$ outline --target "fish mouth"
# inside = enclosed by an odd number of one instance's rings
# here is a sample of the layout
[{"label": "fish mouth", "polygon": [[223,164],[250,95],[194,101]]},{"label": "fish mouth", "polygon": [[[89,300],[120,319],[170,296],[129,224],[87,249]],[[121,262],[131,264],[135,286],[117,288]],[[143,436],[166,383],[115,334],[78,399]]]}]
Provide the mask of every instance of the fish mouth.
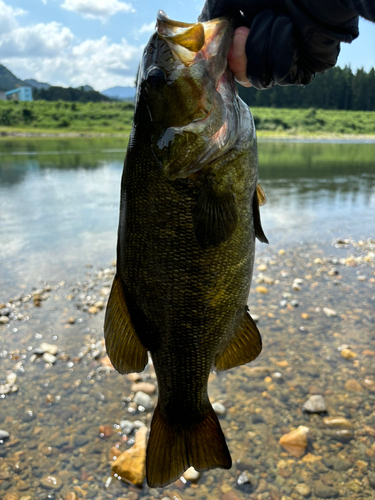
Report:
[{"label": "fish mouth", "polygon": [[225,71],[227,55],[231,44],[233,32],[233,22],[229,18],[223,17],[219,18],[203,23],[184,23],[170,19],[164,11],[160,10],[157,15],[156,30],[158,34],[168,45],[175,59],[179,61],[185,66],[189,66],[200,60],[213,58],[222,60],[225,64],[217,65],[222,67],[221,74]]}]

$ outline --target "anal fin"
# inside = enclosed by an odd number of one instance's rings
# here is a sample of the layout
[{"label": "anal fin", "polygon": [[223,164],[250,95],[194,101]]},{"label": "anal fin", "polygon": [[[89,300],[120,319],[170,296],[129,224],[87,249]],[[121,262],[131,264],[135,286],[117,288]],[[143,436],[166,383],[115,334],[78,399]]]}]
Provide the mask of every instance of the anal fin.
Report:
[{"label": "anal fin", "polygon": [[140,341],[135,331],[126,302],[121,279],[115,275],[106,311],[104,327],[104,331],[107,353],[114,367],[121,373],[139,372],[143,370],[148,361],[147,350]]},{"label": "anal fin", "polygon": [[218,419],[211,405],[208,411],[201,422],[185,425],[177,424],[171,425],[161,412],[159,406],[156,407],[152,419],[146,457],[146,472],[147,482],[150,487],[163,487],[176,480],[191,466],[200,471],[218,467],[228,469],[232,466],[232,460]]},{"label": "anal fin", "polygon": [[262,342],[260,334],[254,321],[251,317],[246,308],[244,312],[243,317],[238,329],[222,353],[217,356],[215,362],[215,366],[218,371],[226,370],[249,362],[255,359],[260,353],[262,349]]}]

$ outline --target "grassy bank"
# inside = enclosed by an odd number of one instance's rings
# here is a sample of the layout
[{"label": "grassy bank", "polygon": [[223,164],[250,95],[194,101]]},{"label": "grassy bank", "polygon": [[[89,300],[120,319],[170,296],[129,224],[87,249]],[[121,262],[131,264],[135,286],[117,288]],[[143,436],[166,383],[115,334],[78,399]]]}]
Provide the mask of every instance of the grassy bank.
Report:
[{"label": "grassy bank", "polygon": [[[71,135],[88,134],[125,135],[129,133],[132,124],[134,107],[132,103],[127,102],[95,103],[77,103],[37,101],[29,103],[0,101],[0,134],[4,135],[13,134],[56,134]],[[329,137],[352,136],[356,137],[365,136],[375,138],[375,112],[302,109],[263,108],[251,108],[259,137]]]}]

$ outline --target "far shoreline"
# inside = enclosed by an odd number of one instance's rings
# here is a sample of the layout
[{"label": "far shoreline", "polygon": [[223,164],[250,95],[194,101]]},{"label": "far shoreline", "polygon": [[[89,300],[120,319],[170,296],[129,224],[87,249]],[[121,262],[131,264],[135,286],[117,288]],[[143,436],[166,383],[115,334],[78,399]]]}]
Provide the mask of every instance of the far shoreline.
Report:
[{"label": "far shoreline", "polygon": [[[278,133],[261,130],[257,132],[257,138],[259,142],[300,142],[355,143],[375,143],[375,134],[334,134],[330,133],[316,134],[309,133],[293,134]],[[5,140],[14,139],[47,139],[51,138],[72,139],[86,138],[84,139],[113,138],[129,138],[130,133],[117,133],[95,132],[84,131],[84,132],[54,132],[45,131],[31,132],[19,130],[15,131],[0,129],[0,142]]]}]

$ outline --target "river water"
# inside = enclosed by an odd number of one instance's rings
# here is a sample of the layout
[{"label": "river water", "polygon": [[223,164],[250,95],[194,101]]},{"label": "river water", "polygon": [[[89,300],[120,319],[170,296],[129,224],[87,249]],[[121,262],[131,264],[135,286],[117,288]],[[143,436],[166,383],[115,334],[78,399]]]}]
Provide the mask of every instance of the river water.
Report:
[{"label": "river water", "polygon": [[[163,490],[139,489],[112,478],[109,457],[114,446],[123,451],[134,442],[134,433],[124,434],[119,425],[122,420],[141,421],[148,427],[152,413],[135,404],[131,381],[110,369],[101,343],[104,308],[114,270],[120,182],[126,139],[81,139],[9,139],[0,141],[0,307],[8,311],[0,333],[0,428],[11,435],[0,444],[0,498],[128,498],[135,499],[176,498],[279,500],[289,498],[374,498],[375,432],[375,339],[374,324],[375,208],[375,143],[259,142],[260,181],[267,195],[267,204],[261,208],[262,225],[271,245],[258,245],[254,277],[249,303],[252,314],[257,316],[264,346],[261,356],[251,365],[211,376],[210,398],[224,405],[226,414],[220,417],[235,464],[230,471],[208,471],[195,483],[178,482]],[[302,459],[291,455],[277,443],[282,435],[301,425],[309,428],[308,444]],[[310,395],[323,395],[327,413],[309,415],[300,410]],[[33,352],[44,341],[57,346],[57,360],[49,363]],[[155,376],[150,365],[141,378],[155,386]],[[4,389],[7,375],[16,374],[15,389]],[[345,420],[337,427],[330,425],[330,416]]]}]

